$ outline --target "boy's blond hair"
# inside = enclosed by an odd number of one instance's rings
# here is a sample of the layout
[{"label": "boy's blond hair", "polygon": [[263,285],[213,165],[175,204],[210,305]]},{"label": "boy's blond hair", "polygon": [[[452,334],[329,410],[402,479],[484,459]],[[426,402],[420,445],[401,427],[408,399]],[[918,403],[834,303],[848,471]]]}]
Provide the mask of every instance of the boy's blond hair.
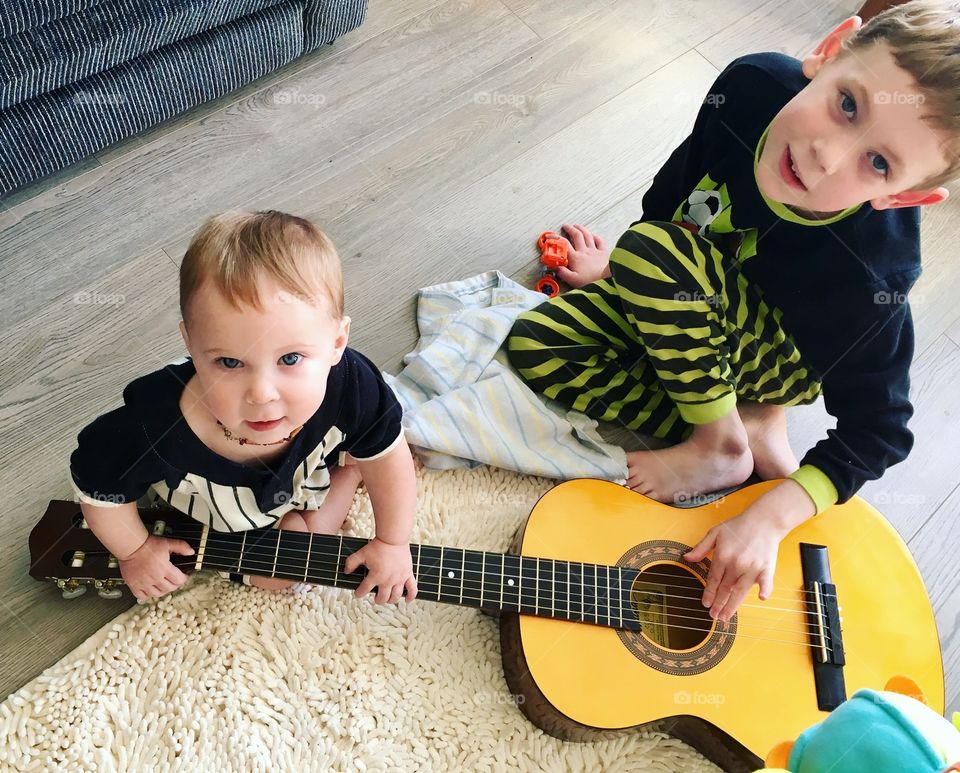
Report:
[{"label": "boy's blond hair", "polygon": [[842,43],[841,55],[852,55],[882,41],[888,46],[898,66],[911,75],[924,98],[922,106],[926,111],[922,117],[947,136],[942,150],[950,165],[942,172],[912,187],[919,190],[938,187],[960,177],[960,0],[912,0],[906,3],[889,8],[870,20]]},{"label": "boy's blond hair", "polygon": [[193,237],[180,266],[180,307],[182,317],[186,324],[190,301],[201,285],[208,281],[237,309],[243,304],[262,309],[260,286],[265,279],[272,279],[293,298],[315,304],[326,301],[333,318],[340,320],[343,316],[344,306],[341,264],[333,243],[320,229],[306,219],[276,211],[251,212],[234,210],[211,216]]}]

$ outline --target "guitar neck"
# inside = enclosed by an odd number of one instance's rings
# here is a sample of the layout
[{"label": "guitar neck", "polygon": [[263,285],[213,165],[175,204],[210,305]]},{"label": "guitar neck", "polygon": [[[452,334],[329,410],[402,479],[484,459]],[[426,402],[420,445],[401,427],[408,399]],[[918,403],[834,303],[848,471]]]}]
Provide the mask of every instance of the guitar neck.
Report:
[{"label": "guitar neck", "polygon": [[[638,572],[630,568],[446,547],[411,544],[411,556],[420,599],[478,608],[493,612],[507,611],[634,630],[641,628],[630,601],[631,588]],[[365,575],[364,568],[349,574],[343,570],[345,558],[368,543],[365,539],[273,529],[228,533],[207,530],[201,539],[189,540],[197,550],[197,570],[202,568],[273,577],[355,590]]]}]

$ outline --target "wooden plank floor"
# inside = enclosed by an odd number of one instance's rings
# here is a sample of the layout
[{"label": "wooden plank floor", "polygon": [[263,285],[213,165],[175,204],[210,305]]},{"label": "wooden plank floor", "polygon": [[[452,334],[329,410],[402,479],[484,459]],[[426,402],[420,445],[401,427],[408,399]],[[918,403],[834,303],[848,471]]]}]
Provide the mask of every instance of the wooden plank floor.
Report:
[{"label": "wooden plank floor", "polygon": [[[285,209],[314,219],[332,235],[345,261],[348,311],[354,319],[352,344],[392,371],[415,342],[414,292],[421,287],[495,268],[528,282],[536,267],[532,241],[540,230],[568,220],[584,222],[612,240],[640,213],[640,198],[665,157],[692,126],[698,101],[728,60],[753,50],[779,50],[799,57],[859,4],[848,0],[677,0],[662,2],[529,0],[373,0],[366,24],[335,43],[227,96],[110,149],[0,201],[0,339],[6,354],[0,373],[0,499],[3,510],[0,559],[0,692],[5,695],[38,674],[130,604],[89,595],[72,604],[27,577],[26,535],[50,498],[69,498],[67,463],[79,428],[119,403],[124,384],[182,354],[177,328],[177,266],[190,234],[208,214],[232,207]],[[947,561],[960,544],[960,434],[952,401],[960,373],[960,274],[951,249],[960,235],[960,198],[924,211],[924,273],[913,298],[918,335],[913,388],[917,444],[909,460],[863,490],[911,544],[935,605],[947,669],[960,664],[960,599]],[[820,404],[790,411],[791,440],[802,454],[832,423]],[[949,706],[960,709],[960,679],[947,677]]]}]

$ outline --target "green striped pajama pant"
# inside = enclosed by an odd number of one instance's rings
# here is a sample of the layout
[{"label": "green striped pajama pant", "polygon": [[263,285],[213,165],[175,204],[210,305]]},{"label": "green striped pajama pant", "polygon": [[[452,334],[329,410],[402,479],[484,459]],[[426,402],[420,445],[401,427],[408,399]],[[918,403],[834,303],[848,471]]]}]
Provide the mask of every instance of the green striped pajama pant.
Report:
[{"label": "green striped pajama pant", "polygon": [[689,435],[693,425],[711,422],[731,412],[739,399],[787,406],[813,402],[820,393],[820,383],[804,363],[794,343],[781,326],[781,313],[767,306],[758,289],[747,282],[734,261],[725,257],[711,241],[676,224],[644,221],[633,226],[621,238],[610,257],[611,277],[562,294],[519,316],[506,343],[509,361],[533,390],[596,419],[617,422],[630,429],[664,439],[681,440]]}]

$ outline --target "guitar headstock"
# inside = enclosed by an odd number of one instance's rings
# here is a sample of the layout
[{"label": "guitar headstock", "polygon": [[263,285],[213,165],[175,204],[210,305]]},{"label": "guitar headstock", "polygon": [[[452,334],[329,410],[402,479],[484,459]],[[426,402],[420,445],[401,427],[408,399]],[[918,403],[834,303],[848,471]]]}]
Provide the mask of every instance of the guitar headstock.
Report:
[{"label": "guitar headstock", "polygon": [[[29,537],[30,557],[30,576],[38,580],[55,582],[64,592],[64,598],[73,598],[84,593],[87,586],[92,585],[106,598],[119,598],[124,583],[117,560],[102,544],[86,524],[79,503],[59,500],[52,500],[43,516],[33,529]],[[196,533],[198,523],[178,511],[168,508],[139,508],[140,517],[151,534],[187,539],[187,534]],[[187,572],[193,565],[193,558],[171,555],[171,561]]]}]

